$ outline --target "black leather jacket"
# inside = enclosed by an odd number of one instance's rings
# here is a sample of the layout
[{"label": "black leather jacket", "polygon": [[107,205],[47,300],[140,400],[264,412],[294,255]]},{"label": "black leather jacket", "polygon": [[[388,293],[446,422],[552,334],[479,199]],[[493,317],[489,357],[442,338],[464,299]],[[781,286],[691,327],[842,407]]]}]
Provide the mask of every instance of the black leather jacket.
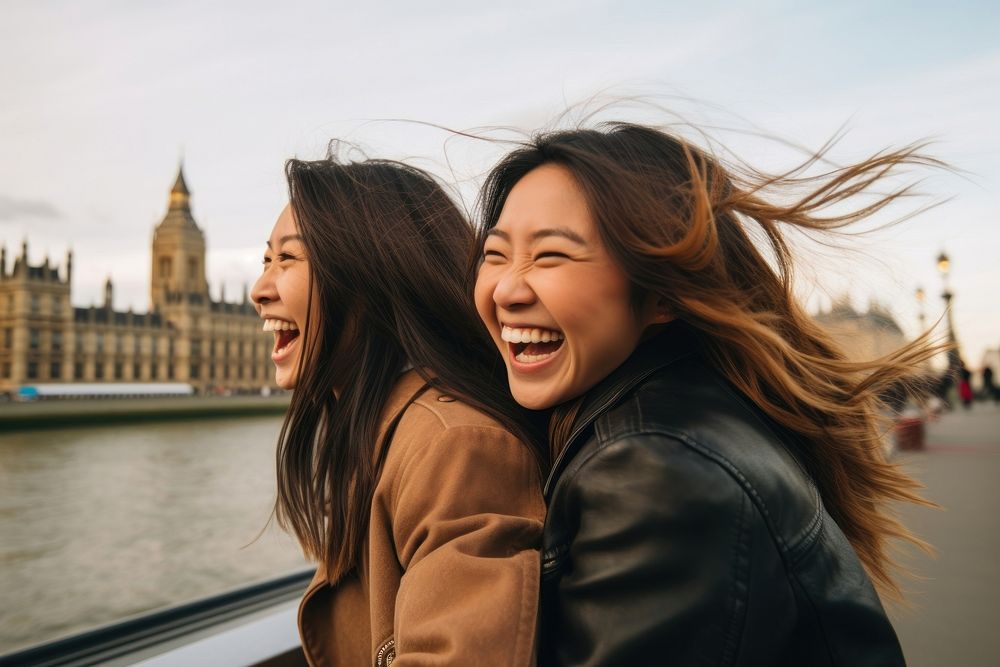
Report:
[{"label": "black leather jacket", "polygon": [[543,533],[540,663],[546,665],[839,665],[851,667],[905,664],[898,641],[873,587],[849,542],[824,508],[814,483],[787,446],[791,439],[699,358],[691,330],[679,323],[643,345],[619,369],[587,394],[567,445],[554,464],[545,489],[549,509]]}]

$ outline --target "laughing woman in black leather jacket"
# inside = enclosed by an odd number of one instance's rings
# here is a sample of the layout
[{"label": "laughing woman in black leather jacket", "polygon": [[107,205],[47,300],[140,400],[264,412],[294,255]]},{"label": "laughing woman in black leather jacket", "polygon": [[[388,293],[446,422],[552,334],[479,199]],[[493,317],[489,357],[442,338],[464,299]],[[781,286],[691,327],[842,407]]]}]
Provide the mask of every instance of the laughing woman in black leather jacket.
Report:
[{"label": "laughing woman in black leather jacket", "polygon": [[[885,153],[810,181],[783,179],[726,170],[712,155],[657,129],[618,123],[598,129],[544,134],[506,156],[490,173],[483,193],[482,256],[475,285],[478,310],[506,362],[512,394],[525,408],[554,409],[551,432],[553,467],[545,487],[548,508],[543,547],[540,659],[542,665],[903,665],[899,642],[880,602],[880,595],[898,596],[886,542],[899,537],[916,541],[893,516],[889,501],[921,502],[914,482],[884,458],[878,420],[879,396],[931,353],[923,340],[877,362],[851,362],[794,300],[786,229],[830,231],[855,221],[894,199],[893,195],[846,212],[855,195],[898,167],[926,160],[911,151]],[[790,203],[776,203],[772,193],[789,184],[799,187]]]}]

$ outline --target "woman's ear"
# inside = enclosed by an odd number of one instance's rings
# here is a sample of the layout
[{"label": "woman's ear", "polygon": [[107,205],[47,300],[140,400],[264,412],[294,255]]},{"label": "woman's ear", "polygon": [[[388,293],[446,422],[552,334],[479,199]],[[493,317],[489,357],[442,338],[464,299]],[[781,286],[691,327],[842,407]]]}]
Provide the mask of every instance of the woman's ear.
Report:
[{"label": "woman's ear", "polygon": [[643,330],[639,342],[645,341],[659,334],[663,329],[665,325],[676,318],[667,305],[666,299],[654,293],[648,293],[643,301],[642,308],[642,320]]},{"label": "woman's ear", "polygon": [[665,298],[660,295],[653,293],[648,293],[644,310],[645,316],[645,324],[648,326],[667,323],[677,318],[670,309]]}]

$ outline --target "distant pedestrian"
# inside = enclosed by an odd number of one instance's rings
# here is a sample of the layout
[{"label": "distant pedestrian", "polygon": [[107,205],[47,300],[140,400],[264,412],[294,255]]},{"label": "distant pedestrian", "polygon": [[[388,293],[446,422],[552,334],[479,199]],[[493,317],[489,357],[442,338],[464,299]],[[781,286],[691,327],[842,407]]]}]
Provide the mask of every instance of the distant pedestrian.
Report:
[{"label": "distant pedestrian", "polygon": [[952,407],[949,394],[954,382],[953,374],[951,370],[947,370],[939,377],[934,389],[934,394],[939,399],[943,411],[950,411]]},{"label": "distant pedestrian", "polygon": [[959,369],[959,380],[958,389],[959,397],[962,402],[965,409],[969,409],[972,407],[973,395],[971,387],[971,372],[963,363]]},{"label": "distant pedestrian", "polygon": [[994,376],[993,369],[989,366],[985,366],[982,371],[983,383],[983,393],[985,398],[992,399],[995,404],[1000,400],[1000,389],[994,383]]}]

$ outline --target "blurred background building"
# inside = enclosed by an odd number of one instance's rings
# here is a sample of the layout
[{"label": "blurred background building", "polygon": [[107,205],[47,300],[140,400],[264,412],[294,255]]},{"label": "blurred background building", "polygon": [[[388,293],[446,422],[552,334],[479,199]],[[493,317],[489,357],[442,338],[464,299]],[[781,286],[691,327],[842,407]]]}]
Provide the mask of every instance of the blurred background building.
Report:
[{"label": "blurred background building", "polygon": [[261,333],[261,322],[245,290],[237,303],[211,299],[205,273],[205,236],[194,220],[190,206],[190,196],[181,167],[171,191],[167,213],[154,230],[150,290],[150,312],[114,311],[112,278],[105,282],[103,305],[77,308],[71,302],[73,255],[68,251],[63,268],[49,263],[48,256],[38,267],[29,264],[27,240],[9,270],[6,245],[0,251],[0,392],[11,393],[24,384],[88,382],[189,382],[197,393],[258,390],[274,386],[270,356],[272,338]]},{"label": "blurred background building", "polygon": [[881,357],[901,348],[907,341],[902,329],[886,308],[874,302],[869,305],[867,312],[858,312],[851,306],[848,296],[843,296],[835,302],[828,311],[818,313],[815,317],[816,321],[830,332],[842,346],[850,359],[859,360],[871,360]]}]

